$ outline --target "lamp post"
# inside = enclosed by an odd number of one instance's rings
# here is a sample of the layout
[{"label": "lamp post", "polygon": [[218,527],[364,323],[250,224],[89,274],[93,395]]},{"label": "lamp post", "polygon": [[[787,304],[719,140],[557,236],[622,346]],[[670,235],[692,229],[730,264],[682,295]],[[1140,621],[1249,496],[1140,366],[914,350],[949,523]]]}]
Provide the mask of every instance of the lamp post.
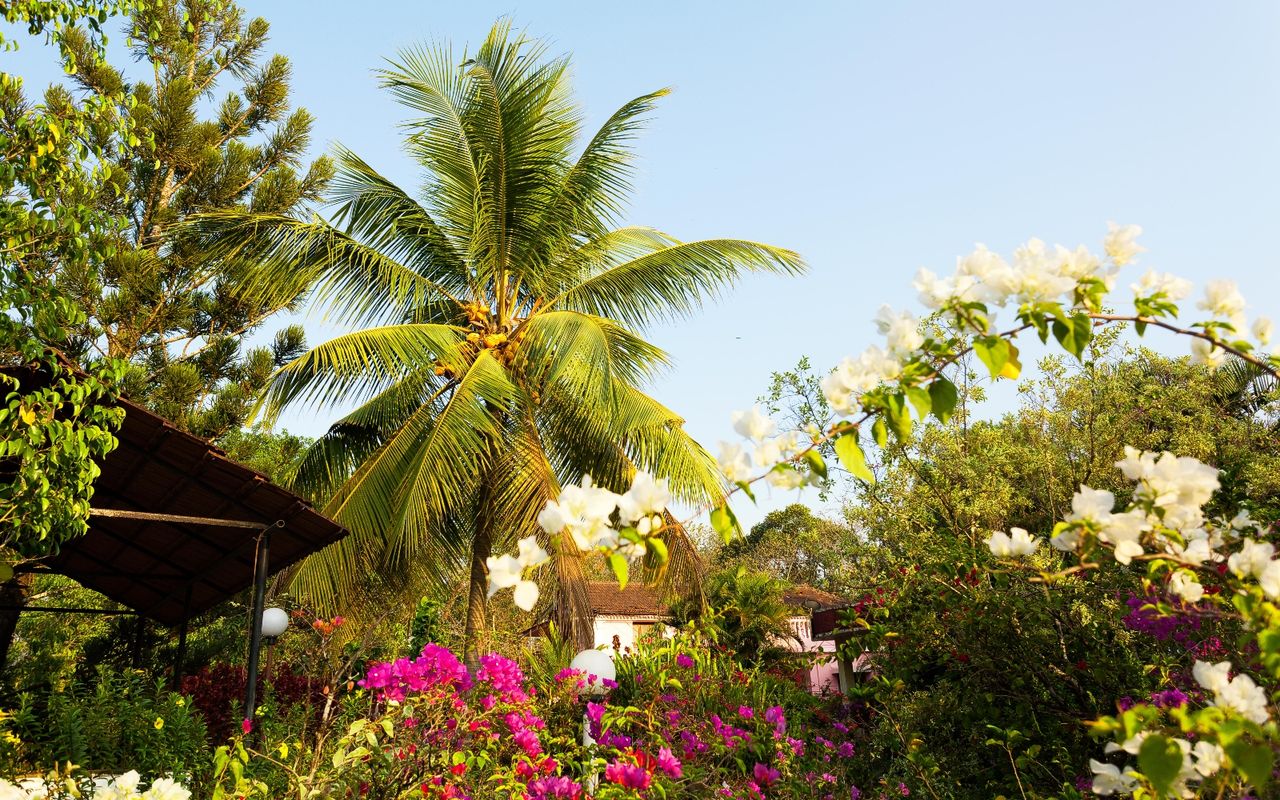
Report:
[{"label": "lamp post", "polygon": [[[603,698],[608,690],[603,681],[614,681],[616,677],[616,670],[611,653],[596,648],[580,651],[572,660],[569,668],[577,671],[584,676],[585,683],[581,684],[579,690],[579,698],[583,705],[583,745],[593,751],[596,741],[591,734],[590,718],[587,712],[587,704],[590,700]],[[587,790],[594,792],[598,780],[593,766],[586,779]],[[592,752],[592,761],[594,761],[594,752]]]},{"label": "lamp post", "polygon": [[246,690],[245,719],[251,722],[254,718],[257,696],[257,686],[260,643],[268,644],[268,659],[267,672],[269,676],[271,667],[270,661],[274,645],[278,637],[284,633],[289,623],[288,615],[282,608],[273,607],[264,609],[251,628],[250,656],[248,665]]}]

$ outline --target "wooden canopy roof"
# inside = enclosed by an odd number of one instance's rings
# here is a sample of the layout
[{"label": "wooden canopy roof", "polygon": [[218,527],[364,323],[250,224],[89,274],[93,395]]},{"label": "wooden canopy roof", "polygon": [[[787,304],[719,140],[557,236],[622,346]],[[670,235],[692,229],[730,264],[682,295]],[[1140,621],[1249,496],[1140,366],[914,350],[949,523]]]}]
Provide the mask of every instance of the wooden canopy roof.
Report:
[{"label": "wooden canopy roof", "polygon": [[312,508],[304,499],[270,482],[265,476],[233,461],[208,441],[183,431],[131,401],[120,400],[126,416],[116,435],[120,445],[100,462],[101,476],[96,480],[88,533],[64,542],[59,552],[41,562],[51,571],[62,574],[159,623],[173,627],[252,587],[257,543],[263,530],[271,529],[269,573],[277,572],[345,536],[347,531]]}]

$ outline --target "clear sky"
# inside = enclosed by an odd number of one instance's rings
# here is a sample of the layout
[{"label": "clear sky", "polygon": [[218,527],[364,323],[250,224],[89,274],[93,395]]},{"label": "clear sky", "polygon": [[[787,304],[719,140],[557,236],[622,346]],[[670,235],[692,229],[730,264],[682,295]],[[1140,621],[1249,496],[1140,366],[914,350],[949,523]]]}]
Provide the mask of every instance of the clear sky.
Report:
[{"label": "clear sky", "polygon": [[[1254,312],[1280,317],[1280,250],[1276,248],[1280,178],[1280,5],[1270,0],[1213,3],[1146,0],[1075,2],[646,2],[273,2],[242,0],[248,11],[271,21],[272,47],[294,62],[293,100],[316,115],[317,149],[336,141],[352,148],[394,180],[413,186],[416,170],[398,150],[399,108],[377,88],[370,71],[400,47],[435,38],[477,44],[499,15],[573,54],[575,83],[592,127],[631,97],[665,85],[676,88],[638,144],[642,158],[629,222],[658,226],[684,239],[735,235],[800,250],[812,268],[804,279],[753,278],[694,320],[653,329],[652,339],[672,353],[676,367],[652,392],[686,417],[688,429],[708,446],[733,436],[727,416],[763,392],[770,374],[808,354],[823,368],[875,341],[869,318],[882,302],[919,311],[909,280],[920,265],[946,272],[978,240],[1004,254],[1029,237],[1098,248],[1108,220],[1140,223],[1148,251],[1141,262],[1200,282],[1219,275],[1238,278]],[[283,423],[297,433],[319,434],[332,418],[303,410]],[[325,326],[314,317],[306,320],[312,342],[326,337]],[[1185,342],[1155,341],[1184,353]]]}]

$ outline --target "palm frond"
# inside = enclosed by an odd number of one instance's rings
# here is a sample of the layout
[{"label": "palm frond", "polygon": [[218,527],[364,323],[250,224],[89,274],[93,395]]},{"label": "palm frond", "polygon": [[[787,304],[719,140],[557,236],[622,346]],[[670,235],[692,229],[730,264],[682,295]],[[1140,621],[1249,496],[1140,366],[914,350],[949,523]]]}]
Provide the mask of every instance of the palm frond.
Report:
[{"label": "palm frond", "polygon": [[331,185],[331,201],[340,204],[333,221],[336,226],[344,226],[347,234],[449,291],[456,298],[466,294],[470,283],[465,258],[431,214],[399,187],[380,174],[356,154],[337,145],[334,149],[336,173]]},{"label": "palm frond", "polygon": [[268,422],[273,422],[284,408],[296,402],[313,403],[320,407],[340,404],[354,397],[370,397],[410,375],[419,373],[425,366],[439,364],[442,370],[457,372],[463,369],[465,356],[458,349],[465,342],[466,330],[454,326],[430,324],[402,324],[361,330],[334,338],[311,349],[273,374],[264,390],[259,406]]},{"label": "palm frond", "polygon": [[577,310],[617,320],[632,328],[642,328],[658,319],[688,316],[750,272],[796,275],[804,271],[804,261],[793,251],[744,240],[719,239],[677,244],[604,269],[585,278],[575,286],[548,302],[546,306]]},{"label": "palm frond", "polygon": [[229,269],[234,277],[237,291],[259,303],[279,304],[282,299],[296,296],[302,290],[310,290],[312,300],[352,324],[409,319],[434,300],[461,305],[446,287],[419,274],[317,218],[305,221],[283,216],[231,211],[210,212],[190,218],[186,228],[200,237],[209,262]]}]

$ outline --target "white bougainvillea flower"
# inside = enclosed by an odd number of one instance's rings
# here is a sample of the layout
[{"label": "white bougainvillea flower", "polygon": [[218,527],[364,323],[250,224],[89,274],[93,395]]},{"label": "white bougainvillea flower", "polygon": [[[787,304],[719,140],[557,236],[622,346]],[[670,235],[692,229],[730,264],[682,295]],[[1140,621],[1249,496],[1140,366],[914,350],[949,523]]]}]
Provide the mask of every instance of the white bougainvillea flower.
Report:
[{"label": "white bougainvillea flower", "polygon": [[753,405],[748,411],[733,411],[731,418],[734,430],[741,436],[752,441],[759,442],[774,434],[777,428],[775,421],[762,412],[758,405]]},{"label": "white bougainvillea flower", "polygon": [[548,553],[537,541],[535,537],[529,536],[518,541],[518,554],[517,559],[523,568],[530,568],[538,566],[548,561],[550,557]]},{"label": "white bougainvillea flower", "polygon": [[785,490],[799,489],[806,485],[810,482],[808,474],[792,469],[779,469],[769,473],[767,479],[772,486]]},{"label": "white bougainvillea flower", "polygon": [[1043,241],[1033,238],[1014,252],[1014,266],[1015,292],[1020,302],[1029,303],[1052,302],[1073,291],[1077,282],[1074,278],[1062,274],[1056,261],[1049,253]]},{"label": "white bougainvillea flower", "polygon": [[1244,310],[1247,304],[1235,281],[1220,279],[1209,281],[1205,286],[1205,297],[1197,303],[1197,307],[1210,313],[1217,319],[1230,322],[1237,333],[1242,334],[1245,326]]},{"label": "white bougainvillea flower", "polygon": [[643,518],[662,514],[671,500],[669,482],[667,478],[658,479],[646,472],[640,471],[635,474],[631,487],[619,499],[618,508],[621,521],[628,526]]},{"label": "white bougainvillea flower", "polygon": [[1251,328],[1253,336],[1259,345],[1266,346],[1270,343],[1274,330],[1273,322],[1268,317],[1258,317],[1253,322]]},{"label": "white bougainvillea flower", "polygon": [[748,480],[752,477],[750,455],[741,444],[721,441],[719,445],[719,453],[717,460],[721,473],[732,483]]},{"label": "white bougainvillea flower", "polygon": [[1104,746],[1104,752],[1108,754],[1122,751],[1132,755],[1137,755],[1143,742],[1150,733],[1146,731],[1140,731],[1121,743],[1109,742]]},{"label": "white bougainvillea flower", "polygon": [[919,329],[919,320],[907,311],[896,312],[889,305],[882,305],[874,319],[875,324],[879,332],[886,337],[888,354],[896,358],[908,357],[921,347],[925,340]]},{"label": "white bougainvillea flower", "polygon": [[1231,666],[1230,662],[1226,661],[1211,664],[1207,662],[1197,660],[1193,666],[1193,677],[1202,688],[1215,693],[1219,691],[1229,683],[1230,679]]},{"label": "white bougainvillea flower", "polygon": [[536,583],[531,580],[521,580],[516,584],[513,595],[513,602],[519,608],[527,612],[532,611],[536,605],[539,595],[539,589]]},{"label": "white bougainvillea flower", "polygon": [[1232,554],[1228,559],[1228,568],[1239,578],[1250,577],[1260,578],[1268,567],[1275,554],[1275,548],[1271,543],[1263,542],[1259,543],[1250,538],[1245,538],[1238,551]]},{"label": "white bougainvillea flower", "polygon": [[1231,529],[1236,531],[1240,531],[1259,528],[1259,523],[1253,520],[1248,509],[1242,509],[1230,520],[1228,524]]},{"label": "white bougainvillea flower", "polygon": [[957,259],[957,275],[970,277],[976,282],[973,291],[975,299],[987,304],[1004,305],[1010,296],[1015,293],[1017,284],[1013,270],[1000,256],[992,252],[984,244],[977,244],[974,251],[970,254]]},{"label": "white bougainvillea flower", "polygon": [[1033,554],[1038,547],[1041,540],[1037,537],[1033,537],[1024,529],[1017,527],[1012,527],[1009,533],[994,531],[985,541],[991,552],[998,558],[1016,558]]},{"label": "white bougainvillea flower", "polygon": [[1280,599],[1280,561],[1271,561],[1266,567],[1259,578],[1259,584],[1265,594],[1273,600]]},{"label": "white bougainvillea flower", "polygon": [[1110,520],[1115,503],[1114,494],[1109,491],[1093,489],[1087,486],[1081,486],[1072,499],[1072,512],[1064,518],[1068,521],[1090,521],[1103,526]]},{"label": "white bougainvillea flower", "polygon": [[1117,266],[1123,266],[1131,261],[1139,252],[1145,252],[1146,248],[1138,245],[1135,240],[1142,232],[1142,228],[1136,224],[1119,225],[1114,222],[1108,222],[1108,232],[1104,239],[1104,249],[1107,254]]},{"label": "white bougainvillea flower", "polygon": [[917,273],[913,281],[913,287],[918,291],[920,302],[934,311],[955,302],[968,302],[977,299],[977,281],[970,275],[957,275],[941,278],[930,270],[921,268]]},{"label": "white bougainvillea flower", "polygon": [[1150,298],[1160,294],[1167,300],[1175,302],[1184,299],[1192,293],[1194,287],[1191,282],[1170,273],[1160,273],[1149,269],[1142,275],[1137,283],[1130,285],[1136,297],[1143,298]]},{"label": "white bougainvillea flower", "polygon": [[1267,694],[1263,688],[1258,686],[1249,675],[1238,674],[1225,686],[1215,694],[1214,705],[1234,711],[1246,719],[1259,724],[1265,723],[1269,717]]},{"label": "white bougainvillea flower", "polygon": [[1139,482],[1135,495],[1164,510],[1164,523],[1172,528],[1189,529],[1200,527],[1202,523],[1201,509],[1219,487],[1218,470],[1192,457],[1179,457],[1167,452],[1158,455],[1125,447],[1125,457],[1115,464],[1129,479]]},{"label": "white bougainvillea flower", "polygon": [[1098,258],[1083,245],[1079,245],[1075,250],[1070,250],[1060,245],[1055,246],[1054,261],[1055,269],[1062,275],[1070,278],[1076,282],[1091,278],[1101,278],[1109,287],[1118,269],[1115,265],[1104,267]]},{"label": "white bougainvillea flower", "polygon": [[[1103,528],[1100,534],[1101,539],[1113,545],[1113,555],[1118,563],[1129,565],[1133,558],[1142,554],[1144,550],[1140,541],[1141,535],[1151,527],[1144,512],[1138,509],[1132,509],[1126,512],[1109,515],[1103,522]],[[1098,504],[1105,503],[1105,498],[1098,498]]]},{"label": "white bougainvillea flower", "polygon": [[1091,759],[1089,763],[1091,769],[1094,773],[1091,789],[1096,794],[1105,796],[1115,794],[1131,794],[1139,785],[1139,779],[1134,776],[1132,768],[1126,767],[1123,774],[1116,765],[1107,764]]},{"label": "white bougainvillea flower", "polygon": [[[1210,560],[1221,560],[1221,556],[1217,556],[1212,550],[1211,543],[1207,536],[1189,538],[1184,547],[1172,542],[1166,543],[1166,551],[1177,556],[1183,561],[1189,564],[1198,566]],[[1203,534],[1203,529],[1197,529]]]},{"label": "white bougainvillea flower", "polygon": [[1204,593],[1204,588],[1196,579],[1193,573],[1186,570],[1177,570],[1171,576],[1167,587],[1171,593],[1190,603],[1196,603],[1203,599]]},{"label": "white bougainvillea flower", "polygon": [[875,388],[883,382],[893,380],[901,374],[902,367],[899,361],[876,346],[871,346],[856,358],[846,358],[822,381],[822,388],[827,401],[836,412],[846,416],[856,413],[858,406],[858,399],[862,394]]},{"label": "white bougainvillea flower", "polygon": [[1193,363],[1199,364],[1215,370],[1223,365],[1227,359],[1226,351],[1219,347],[1213,342],[1200,338],[1193,337],[1190,341],[1190,347]]},{"label": "white bougainvillea flower", "polygon": [[569,485],[563,488],[557,501],[550,502],[539,515],[538,523],[546,532],[553,535],[567,530],[578,548],[582,550],[592,549],[617,537],[610,529],[610,518],[619,503],[619,496],[602,487],[593,486],[590,476],[584,476],[580,485]]},{"label": "white bougainvillea flower", "polygon": [[1071,528],[1054,535],[1050,539],[1051,546],[1061,551],[1070,552],[1076,551],[1079,547],[1082,540],[1080,530]]},{"label": "white bougainvillea flower", "polygon": [[1215,743],[1202,740],[1196,743],[1192,750],[1195,760],[1194,770],[1203,777],[1209,777],[1220,770],[1225,753],[1222,747]]},{"label": "white bougainvillea flower", "polygon": [[488,594],[490,596],[503,589],[513,587],[522,580],[524,568],[515,556],[506,554],[498,556],[491,556],[486,559],[486,565],[488,569],[489,589]]}]

